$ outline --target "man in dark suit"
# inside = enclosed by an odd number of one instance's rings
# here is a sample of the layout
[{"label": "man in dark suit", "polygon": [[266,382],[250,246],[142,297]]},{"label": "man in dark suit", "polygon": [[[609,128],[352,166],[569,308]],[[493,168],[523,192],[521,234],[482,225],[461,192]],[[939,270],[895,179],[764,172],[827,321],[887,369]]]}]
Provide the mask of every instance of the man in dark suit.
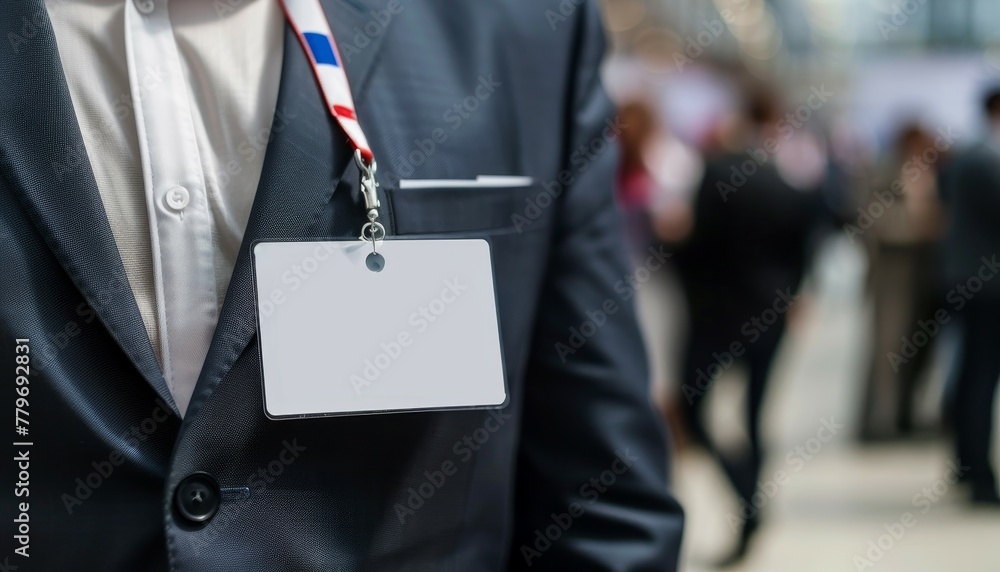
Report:
[{"label": "man in dark suit", "polygon": [[[677,258],[688,304],[689,322],[678,401],[683,420],[695,441],[707,447],[720,463],[743,507],[739,518],[729,522],[739,539],[735,549],[720,562],[729,566],[745,556],[761,519],[753,502],[765,456],[760,434],[760,418],[772,365],[810,259],[810,252],[823,212],[819,190],[823,162],[795,177],[796,171],[778,168],[791,162],[784,158],[798,147],[808,149],[812,140],[789,140],[795,135],[782,117],[778,96],[759,87],[747,93],[739,125],[728,148],[709,156],[694,207],[694,225]],[[708,434],[705,406],[707,396],[722,372],[741,365],[746,368],[746,447],[737,454],[725,453]]]},{"label": "man in dark suit", "polygon": [[984,99],[984,108],[988,121],[986,138],[959,154],[944,175],[946,196],[950,219],[943,243],[944,276],[948,305],[958,311],[962,332],[962,347],[951,405],[951,418],[954,425],[957,458],[969,469],[962,479],[971,485],[973,502],[1000,506],[995,473],[990,460],[994,397],[1000,372],[1000,354],[995,346],[1000,325],[1000,280],[995,279],[997,259],[1000,254],[1000,226],[996,223],[1000,210],[1000,89],[993,89]]},{"label": "man in dark suit", "polygon": [[[81,4],[18,0],[0,12],[0,29],[13,41],[0,60],[0,355],[18,391],[21,424],[3,505],[6,544],[0,563],[21,570],[181,571],[414,570],[676,570],[682,525],[681,509],[667,492],[665,443],[647,396],[647,368],[631,307],[621,303],[584,342],[563,353],[572,330],[617,298],[612,285],[627,274],[611,189],[615,160],[611,108],[597,77],[604,46],[596,3],[533,3],[515,0],[486,3],[323,1],[352,86],[358,115],[378,160],[382,218],[390,236],[440,235],[490,238],[510,400],[502,410],[436,412],[273,421],[264,416],[249,245],[260,239],[355,239],[364,217],[352,149],[327,111],[307,58],[291,28],[281,22],[274,123],[237,146],[246,170],[260,151],[259,183],[248,189],[225,188],[241,169],[204,177],[223,197],[191,184],[173,187],[138,218],[112,206],[132,187],[157,192],[156,168],[174,168],[197,148],[204,164],[216,150],[202,135],[236,130],[212,89],[191,100],[192,123],[173,120],[180,107],[145,108],[169,89],[195,89],[241,67],[156,68],[136,81],[135,61],[175,55],[185,62],[200,49],[188,26],[215,26],[171,0],[172,37],[158,0],[114,4],[106,22],[120,32],[123,9],[128,56],[72,40],[97,12],[79,12]],[[207,270],[224,276],[217,310],[202,354],[177,352],[178,345],[197,346],[198,336],[169,335],[197,322],[202,309],[179,307],[159,290],[211,254],[225,228],[217,223],[204,250],[178,252],[163,238],[142,250],[133,222],[151,233],[182,220],[200,224],[197,207],[256,190],[230,269],[221,254]],[[92,137],[88,88],[117,80],[113,73],[84,75],[66,62],[89,56],[129,61],[132,96],[109,117],[126,148],[141,125],[136,150],[109,164],[107,152],[119,139]],[[509,187],[400,189],[400,178],[470,180],[481,174],[529,177],[532,183]],[[250,17],[255,1],[213,3],[220,19]],[[184,144],[157,145],[157,131],[190,127]],[[203,276],[191,273],[191,291],[174,289],[173,296],[190,296]],[[191,389],[183,391],[183,372],[194,365]],[[235,57],[221,41],[211,54]],[[19,424],[8,401],[7,426]],[[130,177],[135,184],[107,193]]]}]

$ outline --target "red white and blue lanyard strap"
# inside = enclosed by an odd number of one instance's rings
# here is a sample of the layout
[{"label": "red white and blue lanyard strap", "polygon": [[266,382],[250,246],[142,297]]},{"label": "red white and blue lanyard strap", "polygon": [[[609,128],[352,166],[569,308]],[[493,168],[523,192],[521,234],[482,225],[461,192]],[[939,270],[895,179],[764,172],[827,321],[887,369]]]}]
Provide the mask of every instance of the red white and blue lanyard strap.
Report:
[{"label": "red white and blue lanyard strap", "polygon": [[358,120],[353,98],[340,55],[323,9],[318,0],[279,0],[290,24],[297,35],[311,62],[313,70],[330,113],[337,121],[355,149],[355,159],[361,172],[361,188],[369,220],[362,229],[361,240],[371,240],[374,252],[377,242],[385,237],[385,229],[377,220],[380,203],[377,196],[376,163],[366,137]]}]

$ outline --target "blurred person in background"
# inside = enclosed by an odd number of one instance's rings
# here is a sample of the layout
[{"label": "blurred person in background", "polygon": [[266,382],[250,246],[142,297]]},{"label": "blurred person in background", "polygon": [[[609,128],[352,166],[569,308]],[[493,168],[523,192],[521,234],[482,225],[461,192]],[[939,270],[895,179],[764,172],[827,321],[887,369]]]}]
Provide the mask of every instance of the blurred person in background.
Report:
[{"label": "blurred person in background", "polygon": [[[692,216],[690,204],[691,196],[699,183],[704,164],[699,154],[667,128],[657,110],[647,99],[633,99],[620,107],[619,118],[624,127],[619,139],[621,151],[616,190],[619,207],[623,212],[626,236],[635,267],[643,264],[652,248],[665,252],[675,252],[678,244],[691,229]],[[637,302],[648,345],[652,347],[666,347],[666,339],[679,336],[684,326],[675,318],[682,313],[683,296],[674,264],[669,259],[650,279],[650,284],[637,292]],[[675,384],[676,373],[670,365],[676,363],[678,357],[669,351],[651,354],[653,378],[652,397],[675,439],[684,435],[667,388]]]},{"label": "blurred person in background", "polygon": [[[809,262],[811,239],[819,223],[822,210],[819,190],[827,167],[820,145],[806,133],[792,133],[784,122],[778,98],[768,90],[755,89],[746,94],[741,115],[732,124],[724,148],[707,159],[704,175],[695,199],[693,230],[676,258],[688,300],[689,324],[678,405],[691,440],[703,444],[717,459],[742,503],[750,507],[764,458],[760,435],[760,414],[770,371],[792,304]],[[746,449],[736,453],[721,451],[706,429],[704,400],[720,373],[738,363],[746,367]],[[743,559],[761,518],[756,514],[741,524],[736,549],[718,563],[724,567]]]},{"label": "blurred person in background", "polygon": [[[938,191],[938,172],[943,159],[935,149],[933,137],[918,122],[907,122],[898,130],[893,147],[877,170],[874,184],[860,207],[867,212],[883,212],[865,233],[869,254],[869,282],[874,304],[874,325],[871,362],[862,415],[861,438],[867,442],[912,435],[917,382],[929,365],[934,343],[928,343],[916,349],[916,354],[902,358],[901,342],[917,331],[919,321],[932,319],[940,301],[936,270],[936,251],[941,233],[943,213]],[[884,207],[884,211],[870,209],[874,204]],[[934,161],[927,160],[929,150],[933,152]],[[885,197],[894,197],[890,203]]]},{"label": "blurred person in background", "polygon": [[943,243],[946,287],[953,288],[947,299],[960,313],[963,343],[951,410],[956,442],[956,455],[962,466],[969,467],[963,479],[971,486],[971,499],[975,504],[1000,505],[995,473],[990,461],[995,392],[1000,371],[1000,353],[997,349],[997,338],[1000,333],[1000,280],[993,279],[999,268],[996,264],[1000,249],[1000,133],[1000,86],[987,92],[984,105],[988,121],[986,136],[979,142],[958,155],[946,179],[950,219]]},{"label": "blurred person in background", "polygon": [[619,114],[623,128],[620,139],[621,158],[617,182],[617,196],[619,207],[623,210],[627,236],[634,253],[643,254],[649,246],[661,241],[673,246],[685,237],[691,228],[690,198],[699,181],[704,165],[697,152],[674,135],[661,121],[654,107],[645,100],[633,100],[621,106]]},{"label": "blurred person in background", "polygon": [[623,126],[620,138],[621,156],[617,175],[616,188],[617,203],[623,215],[623,223],[630,252],[634,256],[641,255],[652,242],[652,227],[648,210],[651,198],[654,193],[655,182],[646,166],[644,152],[656,132],[656,123],[655,112],[651,105],[641,100],[634,100],[621,106],[619,110],[619,119]]}]

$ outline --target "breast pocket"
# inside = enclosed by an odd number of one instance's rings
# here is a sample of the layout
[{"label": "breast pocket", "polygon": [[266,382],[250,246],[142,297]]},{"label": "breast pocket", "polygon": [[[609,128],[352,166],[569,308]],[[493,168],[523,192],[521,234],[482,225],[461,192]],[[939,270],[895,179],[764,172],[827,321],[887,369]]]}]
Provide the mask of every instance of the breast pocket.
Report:
[{"label": "breast pocket", "polygon": [[539,184],[529,183],[513,186],[458,186],[391,189],[386,192],[390,202],[396,232],[401,235],[454,233],[475,234],[494,234],[517,233],[539,230],[548,226],[547,222],[553,214],[555,200],[548,196]]},{"label": "breast pocket", "polygon": [[[528,354],[535,309],[545,276],[553,218],[557,209],[556,200],[539,184],[506,187],[459,187],[387,188],[386,197],[390,203],[395,233],[400,236],[426,236],[430,238],[483,238],[489,241],[507,372],[521,371]],[[516,391],[517,379],[510,379],[512,391]]]}]

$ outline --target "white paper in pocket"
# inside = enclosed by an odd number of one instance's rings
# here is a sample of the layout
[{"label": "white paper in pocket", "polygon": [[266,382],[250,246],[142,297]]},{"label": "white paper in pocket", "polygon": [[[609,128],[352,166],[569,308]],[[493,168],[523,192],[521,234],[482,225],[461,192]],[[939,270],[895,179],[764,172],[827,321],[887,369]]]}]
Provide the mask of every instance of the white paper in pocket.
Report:
[{"label": "white paper in pocket", "polygon": [[274,418],[473,408],[501,407],[506,404],[507,394],[490,247],[484,239],[385,240],[377,247],[385,266],[379,271],[370,270],[365,261],[372,251],[371,243],[359,241],[285,242],[261,242],[254,244],[253,253],[265,413]]},{"label": "white paper in pocket", "polygon": [[461,188],[478,189],[526,187],[533,184],[533,178],[524,176],[502,176],[480,175],[473,179],[400,179],[399,184],[399,190],[443,189],[448,188]]}]

